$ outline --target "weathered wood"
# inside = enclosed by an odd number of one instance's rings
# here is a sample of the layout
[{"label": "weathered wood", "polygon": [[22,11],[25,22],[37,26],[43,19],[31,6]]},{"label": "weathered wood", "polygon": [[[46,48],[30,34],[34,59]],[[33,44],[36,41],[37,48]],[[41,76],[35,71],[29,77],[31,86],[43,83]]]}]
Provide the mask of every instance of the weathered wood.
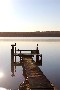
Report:
[{"label": "weathered wood", "polygon": [[[35,63],[32,59],[31,57],[23,57],[23,67],[25,71],[25,78],[29,77],[27,78],[29,79],[27,79],[30,89],[27,89],[25,90],[29,90],[32,89],[30,90],[54,90],[54,88],[51,84],[50,82],[46,77],[41,70]],[[21,87],[20,89],[22,90]]]},{"label": "weathered wood", "polygon": [[[37,46],[36,50],[18,50],[20,49],[16,50],[16,47],[15,48],[14,50],[14,46],[16,46],[16,45],[16,42],[15,45],[11,45],[12,46],[11,53],[11,68],[12,76],[14,76],[14,66],[15,68],[15,72],[16,70],[16,66],[22,66],[23,68],[23,74],[25,78],[25,81],[24,82],[20,84],[19,89],[20,90],[53,90],[57,89],[55,88],[54,87],[51,83],[43,73],[39,67],[38,66],[40,63],[42,66],[42,54],[40,54],[38,48],[38,43]],[[19,56],[20,57],[20,61],[18,62],[17,63],[16,56]],[[37,62],[33,61],[32,56],[33,58],[35,54],[36,58],[36,61]],[[28,53],[24,51],[29,51],[29,53]],[[41,57],[40,61],[39,58],[39,57]],[[15,52],[17,51],[18,53]]]}]

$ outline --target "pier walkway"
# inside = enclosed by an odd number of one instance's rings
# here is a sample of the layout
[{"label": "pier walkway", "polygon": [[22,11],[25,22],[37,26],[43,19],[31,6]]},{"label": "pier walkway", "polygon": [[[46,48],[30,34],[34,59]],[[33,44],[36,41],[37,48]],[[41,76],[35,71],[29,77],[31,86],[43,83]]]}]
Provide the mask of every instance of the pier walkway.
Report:
[{"label": "pier walkway", "polygon": [[[16,44],[14,45],[10,45],[12,46],[11,53],[11,68],[12,76],[14,76],[14,66],[16,70],[16,66],[22,66],[23,68],[23,74],[25,78],[25,81],[20,84],[19,86],[19,90],[54,90],[54,86],[52,84],[43,73],[39,67],[38,66],[39,64],[42,65],[42,54],[40,54],[38,48],[38,43],[37,45],[37,49],[35,50],[18,50],[20,49],[16,50],[16,49],[15,45],[16,46]],[[18,63],[16,60],[16,56],[19,56],[20,57],[20,61]],[[28,54],[26,53],[22,53],[22,51],[30,51],[32,52]],[[36,56],[36,62],[34,61],[32,57],[34,57],[35,54]],[[20,51],[17,55],[16,51]],[[41,57],[40,59],[39,61],[39,57]],[[15,46],[15,50],[14,49]]]},{"label": "pier walkway", "polygon": [[[25,78],[25,82],[20,85],[20,90],[22,90],[22,88],[23,88],[27,90],[54,90],[54,88],[51,84],[50,82],[43,73],[40,69],[32,59],[31,57],[23,57],[23,66],[24,72],[25,76],[24,74]],[[26,89],[26,88],[27,88],[28,89]]]}]

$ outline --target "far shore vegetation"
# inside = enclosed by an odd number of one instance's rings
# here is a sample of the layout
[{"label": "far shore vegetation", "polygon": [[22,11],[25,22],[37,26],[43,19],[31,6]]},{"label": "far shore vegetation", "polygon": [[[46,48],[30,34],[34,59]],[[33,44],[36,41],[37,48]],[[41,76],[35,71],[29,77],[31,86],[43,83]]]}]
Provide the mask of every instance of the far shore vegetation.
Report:
[{"label": "far shore vegetation", "polygon": [[0,37],[60,37],[60,31],[45,31],[43,32],[37,31],[35,32],[0,32]]}]

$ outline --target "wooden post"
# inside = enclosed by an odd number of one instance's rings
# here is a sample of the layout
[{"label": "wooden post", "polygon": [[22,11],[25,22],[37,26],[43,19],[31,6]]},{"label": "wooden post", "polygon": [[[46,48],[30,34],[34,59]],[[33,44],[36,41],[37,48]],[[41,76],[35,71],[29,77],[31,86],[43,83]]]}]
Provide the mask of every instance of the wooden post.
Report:
[{"label": "wooden post", "polygon": [[36,55],[37,53],[36,58],[36,62],[39,62],[39,57],[38,53],[39,55],[38,45],[37,43]]},{"label": "wooden post", "polygon": [[16,42],[15,45],[10,45],[12,46],[11,53],[11,67],[12,77],[14,74],[14,46],[16,46]]},{"label": "wooden post", "polygon": [[16,46],[15,48],[15,64],[16,62]]},{"label": "wooden post", "polygon": [[[20,57],[20,63],[21,61],[21,56]],[[20,53],[21,54],[21,50]]]},{"label": "wooden post", "polygon": [[16,46],[16,42],[15,45],[10,45],[12,46],[11,53],[11,61],[14,62],[14,46]]},{"label": "wooden post", "polygon": [[41,66],[42,64],[42,53],[41,55]]},{"label": "wooden post", "polygon": [[14,60],[14,46],[12,46],[11,53],[11,61],[13,64]]},{"label": "wooden post", "polygon": [[41,57],[40,62],[40,66],[42,66],[42,54],[39,56]]}]

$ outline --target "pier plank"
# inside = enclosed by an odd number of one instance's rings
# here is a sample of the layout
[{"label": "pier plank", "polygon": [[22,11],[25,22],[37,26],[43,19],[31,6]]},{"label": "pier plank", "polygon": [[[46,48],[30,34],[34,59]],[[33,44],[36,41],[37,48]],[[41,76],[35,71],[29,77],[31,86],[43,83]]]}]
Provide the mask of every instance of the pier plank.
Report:
[{"label": "pier plank", "polygon": [[54,90],[54,88],[51,84],[50,82],[46,77],[41,70],[35,63],[32,59],[31,57],[23,57],[23,66],[25,69],[26,74],[28,78],[28,80],[30,87],[31,90],[46,90],[44,89],[50,90]]}]

